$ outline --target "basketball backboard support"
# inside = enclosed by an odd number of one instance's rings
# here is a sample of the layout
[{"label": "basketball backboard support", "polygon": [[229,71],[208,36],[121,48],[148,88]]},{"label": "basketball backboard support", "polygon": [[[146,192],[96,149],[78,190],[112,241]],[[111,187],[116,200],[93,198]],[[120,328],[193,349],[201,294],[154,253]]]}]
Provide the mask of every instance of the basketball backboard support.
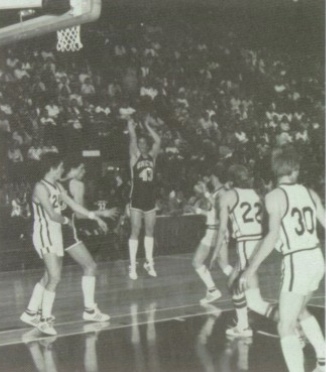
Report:
[{"label": "basketball backboard support", "polygon": [[0,46],[2,46],[38,36],[44,34],[67,28],[97,20],[101,13],[101,0],[75,0],[71,2],[72,8],[73,9],[61,15],[41,15],[31,19],[0,28]]}]

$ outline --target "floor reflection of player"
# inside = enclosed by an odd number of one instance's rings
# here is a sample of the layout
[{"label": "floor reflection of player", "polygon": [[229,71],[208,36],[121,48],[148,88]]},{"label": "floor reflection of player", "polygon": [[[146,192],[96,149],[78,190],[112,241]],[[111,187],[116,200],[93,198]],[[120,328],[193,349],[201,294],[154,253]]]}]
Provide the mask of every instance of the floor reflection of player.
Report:
[{"label": "floor reflection of player", "polygon": [[156,198],[154,185],[155,177],[155,164],[157,156],[160,150],[160,138],[154,130],[150,126],[146,117],[145,126],[148,132],[154,141],[152,148],[150,148],[148,137],[142,136],[137,138],[134,122],[130,119],[128,122],[128,128],[130,140],[129,155],[130,153],[130,165],[132,176],[132,183],[130,201],[131,235],[129,241],[129,250],[130,260],[129,275],[130,279],[135,280],[138,278],[136,267],[136,259],[138,248],[138,241],[143,219],[145,227],[145,236],[144,243],[146,260],[144,267],[150,276],[156,277],[157,275],[154,265],[153,255],[154,243],[154,228],[156,220]]},{"label": "floor reflection of player", "polygon": [[217,320],[223,312],[220,309],[210,304],[205,305],[208,314],[205,322],[201,328],[199,333],[197,337],[196,348],[197,355],[203,367],[205,372],[214,372],[215,370],[214,359],[211,352],[208,349],[207,344],[213,332],[214,327]]},{"label": "floor reflection of player", "polygon": [[153,372],[157,372],[160,370],[159,363],[156,340],[155,317],[156,310],[157,306],[156,302],[151,302],[153,303],[149,303],[146,309],[146,342],[147,350],[146,354],[148,359],[148,366],[146,366],[143,344],[141,338],[139,326],[139,312],[139,307],[137,303],[133,303],[130,308],[131,312],[131,342],[133,346],[135,354],[135,366],[134,370],[138,372],[142,372],[147,370]]},{"label": "floor reflection of player", "polygon": [[313,293],[318,287],[324,275],[325,269],[324,258],[320,248],[320,242],[317,235],[317,220],[325,229],[325,210],[317,194],[313,191],[297,183],[300,167],[298,154],[290,147],[284,147],[274,151],[272,158],[272,170],[278,180],[278,187],[266,195],[265,204],[269,219],[269,230],[259,249],[253,258],[250,265],[240,278],[240,286],[244,289],[260,265],[277,245],[279,238],[281,242],[280,249],[283,256],[282,265],[282,278],[279,307],[280,318],[278,326],[278,330],[281,340],[281,347],[289,372],[304,372],[304,356],[296,330],[298,320],[305,335],[315,349],[317,360],[316,372],[325,371],[325,339],[316,318],[307,309],[307,305]]},{"label": "floor reflection of player", "polygon": [[[57,363],[56,355],[53,343],[55,342],[56,338],[55,336],[53,337],[48,337],[45,339],[26,342],[26,346],[29,350],[36,372],[55,372],[59,371]],[[40,334],[35,328],[34,330],[27,332],[29,337],[27,338],[32,338],[32,332],[34,332],[36,338],[36,334]],[[23,339],[24,342],[24,336]]]}]

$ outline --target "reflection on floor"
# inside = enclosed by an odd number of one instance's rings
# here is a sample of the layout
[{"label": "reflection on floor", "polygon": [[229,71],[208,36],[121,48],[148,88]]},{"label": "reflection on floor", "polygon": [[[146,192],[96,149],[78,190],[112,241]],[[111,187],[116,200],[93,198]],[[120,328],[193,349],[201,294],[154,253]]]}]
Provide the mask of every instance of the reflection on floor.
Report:
[{"label": "reflection on floor", "polygon": [[[225,329],[232,321],[234,315],[233,311],[224,311],[214,306],[207,306],[206,315],[188,318],[178,318],[164,322],[155,323],[156,305],[154,301],[145,309],[146,315],[146,324],[138,324],[138,313],[140,305],[135,303],[131,305],[131,311],[132,323],[130,327],[110,330],[107,323],[101,324],[84,324],[84,335],[68,336],[59,338],[53,337],[41,338],[37,331],[33,329],[26,332],[23,337],[23,344],[4,346],[0,348],[0,365],[2,371],[71,372],[97,372],[106,371],[125,372],[129,371],[144,372],[240,372],[248,371],[255,372],[286,372],[276,332],[275,324],[251,313],[251,322],[255,332],[254,337],[245,339],[226,339],[225,334]],[[307,371],[312,371],[314,367],[314,354],[311,346],[307,345],[304,350],[307,360]],[[323,309],[311,309],[323,326]]]},{"label": "reflection on floor", "polygon": [[[226,287],[225,278],[219,271],[214,272],[214,277],[224,296],[213,304],[202,308],[198,303],[206,291],[191,267],[191,254],[158,257],[156,264],[160,276],[155,279],[148,278],[144,272],[139,271],[139,279],[135,282],[128,279],[127,262],[112,262],[100,265],[97,286],[97,298],[100,308],[111,315],[111,322],[94,324],[82,322],[82,299],[80,286],[81,272],[77,266],[65,267],[61,285],[58,290],[54,310],[58,334],[56,338],[42,336],[37,330],[26,328],[19,320],[19,316],[25,307],[34,284],[41,274],[40,270],[0,273],[0,291],[2,300],[0,304],[0,371],[9,372],[43,371],[48,372],[98,372],[102,371],[125,372],[133,371],[140,372],[214,372],[286,372],[274,323],[250,312],[254,335],[252,339],[229,340],[225,336],[225,329],[233,324],[234,313]],[[263,296],[268,299],[277,299],[279,280],[279,258],[273,255],[262,267],[260,274],[260,283]],[[324,328],[324,286],[320,287],[312,299],[313,310]],[[304,347],[307,360],[307,372],[312,372],[314,365],[314,355],[311,345]]]}]

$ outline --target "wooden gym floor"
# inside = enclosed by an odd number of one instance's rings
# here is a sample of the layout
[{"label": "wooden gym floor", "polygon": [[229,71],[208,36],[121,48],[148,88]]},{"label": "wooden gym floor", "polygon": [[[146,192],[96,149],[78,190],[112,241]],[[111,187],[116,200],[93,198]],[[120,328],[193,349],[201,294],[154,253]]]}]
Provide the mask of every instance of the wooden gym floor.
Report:
[{"label": "wooden gym floor", "polygon": [[[139,265],[139,278],[136,282],[128,279],[128,262],[123,260],[99,264],[96,299],[101,310],[111,315],[110,323],[85,323],[81,318],[83,308],[81,286],[81,271],[78,266],[64,266],[62,280],[58,288],[53,312],[56,318],[57,337],[41,336],[37,330],[27,327],[18,319],[28,302],[33,286],[42,274],[42,270],[31,270],[0,273],[0,313],[0,371],[9,372],[41,371],[94,372],[100,371],[175,372],[189,371],[220,372],[286,372],[274,323],[250,312],[250,321],[255,332],[253,339],[230,341],[225,338],[225,329],[232,325],[235,316],[227,289],[224,275],[218,270],[214,271],[214,277],[223,294],[222,298],[206,308],[200,306],[199,301],[205,294],[204,287],[191,266],[192,254],[156,257],[158,278],[149,278]],[[280,257],[274,252],[259,270],[261,291],[264,297],[273,302],[277,300],[280,277]],[[310,303],[311,309],[324,328],[325,309],[324,283],[314,295]],[[306,345],[305,352],[308,372],[314,369],[314,355],[311,345]]]}]

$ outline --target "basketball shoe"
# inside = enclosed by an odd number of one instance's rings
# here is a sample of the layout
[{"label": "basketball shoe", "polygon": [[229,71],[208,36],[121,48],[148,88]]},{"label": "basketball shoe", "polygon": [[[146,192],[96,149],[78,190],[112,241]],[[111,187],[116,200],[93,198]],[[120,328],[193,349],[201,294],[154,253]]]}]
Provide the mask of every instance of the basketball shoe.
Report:
[{"label": "basketball shoe", "polygon": [[40,321],[40,315],[37,313],[32,313],[27,310],[25,310],[22,315],[21,314],[20,320],[25,323],[32,326],[37,327]]},{"label": "basketball shoe", "polygon": [[220,298],[222,294],[221,293],[218,289],[214,288],[213,290],[208,290],[205,297],[204,298],[200,300],[200,304],[203,305],[205,305],[215,301]]},{"label": "basketball shoe", "polygon": [[54,321],[54,317],[52,317],[45,319],[41,319],[37,326],[37,329],[44,334],[48,335],[53,336],[57,335],[57,331],[54,329],[53,325]]},{"label": "basketball shoe", "polygon": [[144,263],[144,268],[147,272],[149,276],[156,277],[157,277],[157,274],[154,267],[154,263],[152,262],[148,262],[148,261]]},{"label": "basketball shoe", "polygon": [[102,322],[108,321],[110,318],[111,317],[107,314],[101,313],[96,304],[95,303],[95,307],[92,309],[85,309],[83,313],[83,318],[85,321]]}]

